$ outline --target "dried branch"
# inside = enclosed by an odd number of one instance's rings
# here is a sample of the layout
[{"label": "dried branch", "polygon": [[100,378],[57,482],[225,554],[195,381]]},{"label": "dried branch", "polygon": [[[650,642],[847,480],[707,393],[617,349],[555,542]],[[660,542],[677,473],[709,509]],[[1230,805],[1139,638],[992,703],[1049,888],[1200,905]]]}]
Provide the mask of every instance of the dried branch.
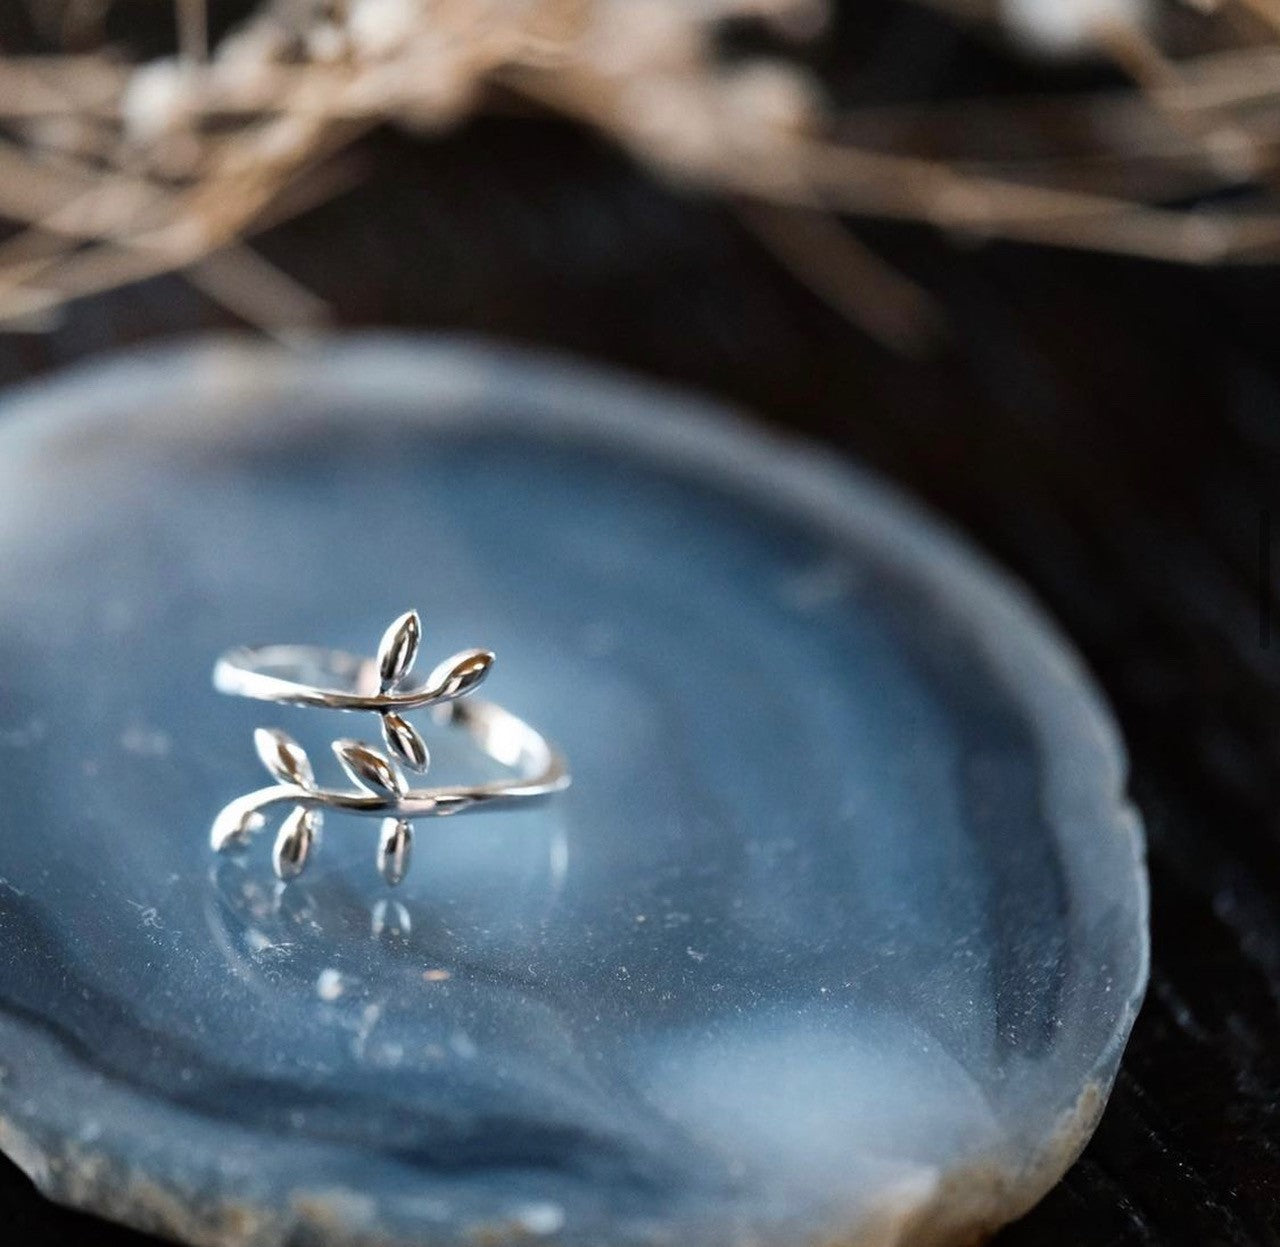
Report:
[{"label": "dried branch", "polygon": [[[175,0],[176,59],[127,66],[109,53],[0,59],[0,214],[25,229],[0,247],[0,318],[41,314],[82,295],[176,269],[250,321],[278,332],[324,319],[318,302],[243,246],[243,239],[331,190],[321,174],[369,128],[387,121],[424,134],[445,129],[492,102],[496,88],[606,134],[662,177],[714,190],[740,205],[751,227],[800,278],[869,331],[903,345],[931,318],[924,296],[859,245],[836,216],[908,219],[967,234],[1197,263],[1271,260],[1280,237],[1271,179],[1280,127],[1280,0],[1237,0],[1215,18],[1215,44],[1205,52],[1167,51],[1144,0],[935,0],[964,20],[1008,21],[1012,35],[1035,50],[1109,56],[1137,83],[1129,93],[1060,101],[959,106],[840,118],[830,111],[808,73],[785,58],[728,66],[717,57],[714,30],[727,17],[756,16],[790,39],[814,34],[827,14],[824,0],[352,0],[343,5],[277,0],[214,48],[208,45],[206,0]],[[1251,213],[1172,208],[1179,196],[1252,181],[1264,194]],[[101,24],[105,1],[47,4],[49,24],[81,41]]]},{"label": "dried branch", "polygon": [[918,354],[944,333],[941,311],[926,292],[878,257],[830,215],[809,210],[784,208],[757,202],[738,205],[740,219],[783,264],[815,294],[874,338],[897,352]]}]

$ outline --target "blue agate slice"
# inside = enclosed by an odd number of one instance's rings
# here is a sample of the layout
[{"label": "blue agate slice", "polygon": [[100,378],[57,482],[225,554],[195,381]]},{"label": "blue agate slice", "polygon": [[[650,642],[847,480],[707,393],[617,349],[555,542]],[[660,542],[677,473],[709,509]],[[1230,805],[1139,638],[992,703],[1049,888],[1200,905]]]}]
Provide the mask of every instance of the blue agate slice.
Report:
[{"label": "blue agate slice", "polygon": [[[579,1247],[791,1247],[818,1242],[961,1242],[1027,1208],[1067,1168],[1100,1114],[1146,981],[1146,895],[1140,836],[1115,727],[1075,657],[1022,593],[945,530],[867,476],[686,399],[572,365],[446,340],[336,338],[301,356],[219,342],[91,366],[9,397],[0,416],[0,1144],[51,1197],[201,1245],[554,1243]],[[219,697],[209,685],[213,659],[230,645],[293,641],[371,652],[388,618],[419,607],[432,654],[483,645],[498,655],[485,692],[557,740],[572,761],[574,788],[542,809],[419,823],[413,873],[393,892],[374,871],[376,825],[330,815],[305,877],[283,887],[271,876],[269,827],[238,859],[211,854],[207,828],[222,804],[262,783],[250,736],[258,725],[284,728],[321,764],[329,741],[363,725],[347,716]],[[435,783],[488,775],[456,740],[430,735]]]}]

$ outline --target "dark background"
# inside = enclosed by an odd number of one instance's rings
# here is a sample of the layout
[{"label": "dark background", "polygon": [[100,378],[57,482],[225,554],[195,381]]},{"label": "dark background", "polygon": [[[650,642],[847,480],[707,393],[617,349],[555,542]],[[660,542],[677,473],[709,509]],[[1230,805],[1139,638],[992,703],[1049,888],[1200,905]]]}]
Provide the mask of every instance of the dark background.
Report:
[{"label": "dark background", "polygon": [[[1280,519],[1280,272],[1260,268],[1208,271],[1005,245],[963,246],[916,227],[862,227],[861,236],[933,293],[946,316],[947,335],[926,358],[897,356],[860,335],[773,262],[724,203],[664,190],[603,142],[551,121],[485,120],[429,146],[384,133],[366,144],[369,178],[355,191],[259,240],[265,255],[330,302],[339,325],[425,327],[481,333],[573,352],[720,395],[871,464],[926,499],[1028,582],[1073,637],[1108,692],[1133,754],[1133,792],[1148,824],[1155,961],[1150,989],[1103,1123],[1079,1163],[1035,1211],[999,1236],[999,1245],[1280,1244],[1280,608],[1270,646],[1264,634],[1264,526]],[[934,99],[1106,82],[1103,70],[1029,68],[923,8],[857,0],[816,48],[815,66],[846,101]],[[93,353],[170,334],[234,327],[236,321],[175,276],[79,304],[53,334],[0,336],[0,383],[16,382]],[[143,1247],[150,1239],[46,1204],[17,1170],[0,1159],[0,1218],[5,1241],[25,1246]],[[11,14],[0,19],[0,46],[31,36]],[[755,33],[737,30],[731,44],[750,47]],[[142,44],[146,26],[115,31]]]}]

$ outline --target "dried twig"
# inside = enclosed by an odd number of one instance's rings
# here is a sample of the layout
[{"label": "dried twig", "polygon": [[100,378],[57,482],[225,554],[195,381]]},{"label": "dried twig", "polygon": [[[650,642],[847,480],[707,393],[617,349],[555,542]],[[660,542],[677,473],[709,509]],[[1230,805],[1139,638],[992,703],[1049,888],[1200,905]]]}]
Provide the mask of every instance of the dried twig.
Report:
[{"label": "dried twig", "polygon": [[[1247,18],[1254,35],[1224,37],[1204,55],[1166,52],[1141,0],[938,0],[969,20],[1009,19],[1015,36],[1040,49],[1110,56],[1138,83],[1128,94],[1045,103],[925,110],[862,118],[856,142],[852,120],[833,117],[807,73],[784,58],[730,66],[717,59],[713,30],[726,16],[758,16],[788,38],[811,34],[823,24],[824,0],[347,0],[341,5],[278,0],[214,48],[208,45],[205,0],[174,0],[178,58],[131,67],[101,53],[0,60],[0,118],[11,140],[0,145],[0,213],[26,230],[0,247],[0,317],[28,316],[89,293],[177,268],[241,315],[278,332],[319,319],[317,302],[241,247],[241,239],[315,200],[320,172],[371,126],[390,121],[423,133],[439,130],[488,105],[495,87],[607,134],[663,177],[716,190],[743,207],[746,222],[800,278],[870,332],[903,345],[931,319],[924,296],[860,246],[837,216],[916,220],[966,234],[1199,263],[1269,259],[1280,245],[1280,214],[1270,206],[1270,167],[1280,129],[1280,0],[1239,0],[1223,10]],[[1249,181],[1269,192],[1251,214],[1170,208],[1177,196]],[[51,22],[81,39],[100,22],[106,0],[48,4]]]},{"label": "dried twig", "polygon": [[941,311],[927,293],[885,262],[829,215],[804,209],[788,209],[757,202],[745,202],[737,207],[741,220],[803,284],[872,337],[900,353],[920,353],[944,332]]}]

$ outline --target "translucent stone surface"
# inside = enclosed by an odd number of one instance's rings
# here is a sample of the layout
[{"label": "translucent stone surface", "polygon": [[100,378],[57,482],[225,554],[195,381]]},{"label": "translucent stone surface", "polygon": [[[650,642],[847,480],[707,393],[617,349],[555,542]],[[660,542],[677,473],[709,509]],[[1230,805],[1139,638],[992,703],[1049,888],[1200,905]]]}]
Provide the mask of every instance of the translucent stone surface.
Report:
[{"label": "translucent stone surface", "polygon": [[[1124,758],[1111,721],[1071,654],[1022,595],[943,530],[866,477],[683,399],[577,368],[458,343],[338,339],[301,358],[219,345],[95,366],[9,398],[0,421],[0,1064],[0,1144],[53,1196],[202,1244],[552,1242],[594,1247],[950,1242],[1018,1214],[1064,1171],[1099,1115],[1146,979],[1146,902],[1138,826],[1123,797]],[[212,857],[205,836],[221,804],[262,783],[250,736],[259,723],[283,727],[324,760],[328,740],[365,726],[352,717],[218,697],[208,682],[214,656],[231,644],[309,640],[370,653],[388,620],[413,605],[425,616],[424,662],[475,644],[499,655],[487,692],[556,738],[573,762],[575,787],[544,810],[419,823],[412,874],[392,892],[375,873],[376,823],[331,817],[307,875],[283,889],[270,876],[270,830],[240,859]],[[436,778],[479,774],[463,747],[432,734]]]}]

